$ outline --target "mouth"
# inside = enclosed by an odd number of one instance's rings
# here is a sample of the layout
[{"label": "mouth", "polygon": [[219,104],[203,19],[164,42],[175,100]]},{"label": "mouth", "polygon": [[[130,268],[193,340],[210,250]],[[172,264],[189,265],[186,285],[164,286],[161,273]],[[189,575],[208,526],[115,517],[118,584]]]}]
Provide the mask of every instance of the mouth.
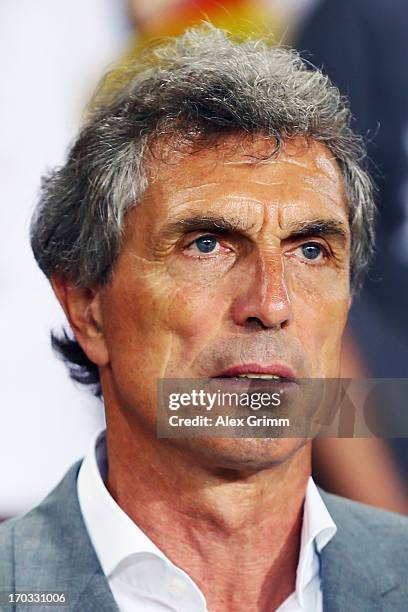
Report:
[{"label": "mouth", "polygon": [[252,364],[242,364],[230,367],[223,371],[217,374],[214,378],[241,378],[253,380],[262,380],[288,382],[295,382],[296,379],[295,374],[291,368],[282,364],[260,365],[262,364],[250,363]]},{"label": "mouth", "polygon": [[224,380],[234,384],[240,383],[253,388],[255,385],[264,389],[269,388],[278,388],[283,390],[296,384],[296,377],[294,371],[288,366],[281,364],[262,365],[260,364],[253,363],[249,364],[242,364],[228,368],[216,374],[212,379],[217,381]]}]

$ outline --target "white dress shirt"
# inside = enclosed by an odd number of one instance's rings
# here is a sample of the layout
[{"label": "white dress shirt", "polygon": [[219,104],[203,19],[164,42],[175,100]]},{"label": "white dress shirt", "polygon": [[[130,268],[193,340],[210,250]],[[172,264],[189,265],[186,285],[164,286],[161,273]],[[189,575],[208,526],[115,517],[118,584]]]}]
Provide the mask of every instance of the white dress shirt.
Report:
[{"label": "white dress shirt", "polygon": [[[101,431],[92,441],[91,447],[80,468],[77,485],[79,502],[86,527],[102,568],[121,612],[157,612],[161,611],[188,612],[207,612],[207,605],[204,595],[187,573],[173,563],[130,518],[120,507],[110,494],[104,483],[107,471],[105,432]],[[322,596],[319,571],[319,559],[318,554],[334,535],[337,529],[311,477],[307,486],[301,536],[300,552],[297,570],[295,591],[281,604],[276,612],[322,612]]]}]

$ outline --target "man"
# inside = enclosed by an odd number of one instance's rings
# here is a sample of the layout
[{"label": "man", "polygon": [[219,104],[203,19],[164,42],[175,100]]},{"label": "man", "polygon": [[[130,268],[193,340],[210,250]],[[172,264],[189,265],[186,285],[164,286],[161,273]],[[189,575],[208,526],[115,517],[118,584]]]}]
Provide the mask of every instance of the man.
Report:
[{"label": "man", "polygon": [[402,610],[408,600],[405,573],[408,528],[407,520],[319,492],[310,478],[310,440],[303,438],[157,437],[157,381],[165,379],[212,379],[239,387],[244,379],[271,378],[281,385],[308,378],[336,378],[339,368],[341,341],[353,290],[360,282],[373,246],[373,206],[370,181],[358,161],[364,149],[349,127],[350,116],[334,87],[317,71],[308,71],[295,52],[271,48],[261,41],[236,43],[220,30],[204,26],[150,50],[137,64],[107,80],[65,165],[44,182],[40,205],[32,226],[32,244],[37,261],[48,277],[76,335],[53,339],[77,380],[91,385],[104,399],[107,427],[83,462],[76,463],[45,501],[28,514],[1,527],[1,590],[63,594],[69,610],[286,611]]}]

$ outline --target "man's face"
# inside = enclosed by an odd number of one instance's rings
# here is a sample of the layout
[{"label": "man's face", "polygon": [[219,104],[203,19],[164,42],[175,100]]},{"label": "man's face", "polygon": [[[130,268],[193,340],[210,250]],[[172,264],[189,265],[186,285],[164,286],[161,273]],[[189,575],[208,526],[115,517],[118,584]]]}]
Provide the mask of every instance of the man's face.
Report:
[{"label": "man's face", "polygon": [[[100,370],[105,395],[115,393],[117,401],[128,417],[154,432],[156,425],[156,384],[160,378],[195,378],[220,376],[233,366],[250,365],[287,367],[298,378],[338,377],[341,340],[350,302],[349,273],[350,241],[347,208],[340,171],[328,150],[318,142],[307,145],[300,138],[288,143],[279,155],[266,161],[258,162],[272,145],[262,138],[251,144],[218,147],[183,156],[179,154],[174,162],[152,161],[150,185],[139,204],[127,214],[123,247],[115,268],[112,283],[102,290],[101,297],[104,330],[109,359],[109,365]],[[264,466],[271,462],[283,460],[302,444],[298,439],[262,440],[213,438],[177,441],[224,465],[243,464]]]}]

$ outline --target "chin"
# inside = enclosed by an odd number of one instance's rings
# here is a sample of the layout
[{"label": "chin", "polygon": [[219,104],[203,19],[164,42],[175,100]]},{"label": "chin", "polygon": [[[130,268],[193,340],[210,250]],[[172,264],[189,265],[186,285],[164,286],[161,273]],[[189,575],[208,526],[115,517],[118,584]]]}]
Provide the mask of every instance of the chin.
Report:
[{"label": "chin", "polygon": [[194,456],[196,462],[201,462],[205,467],[238,471],[258,471],[274,467],[290,460],[294,454],[308,442],[308,438],[283,438],[279,439],[263,438],[196,438],[172,440],[177,446],[187,448]]}]

